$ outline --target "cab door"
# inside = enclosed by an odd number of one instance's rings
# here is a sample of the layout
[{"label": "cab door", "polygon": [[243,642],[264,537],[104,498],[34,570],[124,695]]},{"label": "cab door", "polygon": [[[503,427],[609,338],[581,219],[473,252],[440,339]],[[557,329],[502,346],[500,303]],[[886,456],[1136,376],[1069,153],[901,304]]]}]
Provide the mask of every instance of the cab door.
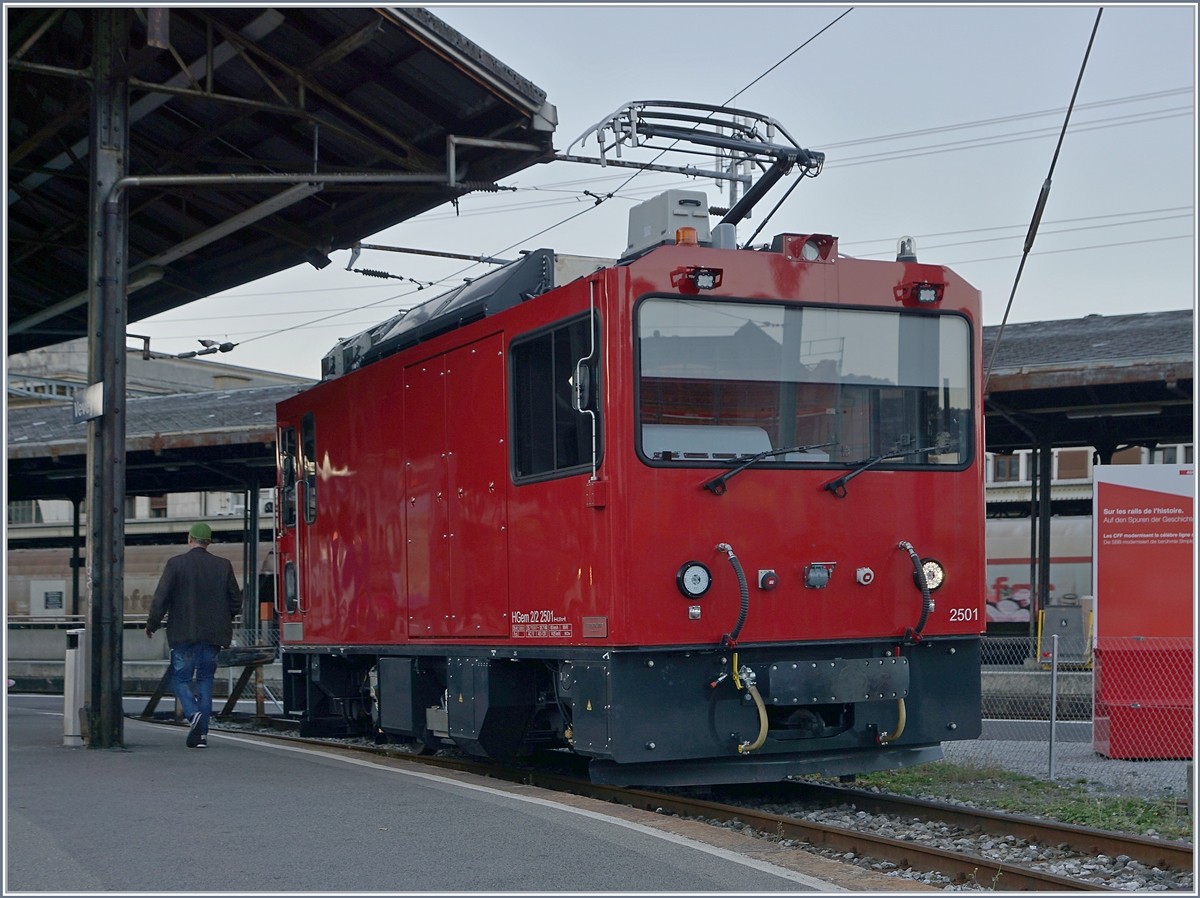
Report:
[{"label": "cab door", "polygon": [[282,641],[297,641],[303,639],[299,582],[299,558],[297,534],[297,524],[299,519],[298,494],[299,448],[297,420],[280,421],[277,438],[277,462],[279,473],[277,507],[277,610],[280,615]]},{"label": "cab door", "polygon": [[281,637],[283,641],[302,641],[304,637],[303,617],[311,606],[309,591],[313,578],[310,566],[312,558],[311,543],[317,508],[317,469],[315,415],[311,411],[300,418],[280,421],[277,439],[279,478],[278,525],[279,599],[278,604],[281,617]]},{"label": "cab door", "polygon": [[298,433],[298,455],[295,508],[296,524],[296,552],[300,611],[302,615],[314,607],[314,592],[318,579],[315,568],[321,558],[315,544],[318,502],[318,471],[317,438],[315,416],[313,412],[307,412],[301,418]]}]

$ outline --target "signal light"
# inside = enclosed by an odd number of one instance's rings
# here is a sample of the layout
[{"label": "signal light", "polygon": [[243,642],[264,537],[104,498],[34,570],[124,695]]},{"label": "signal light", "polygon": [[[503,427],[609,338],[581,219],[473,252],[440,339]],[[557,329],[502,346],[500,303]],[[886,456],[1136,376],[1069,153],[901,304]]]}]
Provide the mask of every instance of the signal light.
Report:
[{"label": "signal light", "polygon": [[721,286],[723,278],[723,269],[692,266],[675,270],[671,274],[671,285],[686,293],[694,293],[700,290],[711,290]]},{"label": "signal light", "polygon": [[682,227],[676,230],[676,245],[694,246],[698,245],[698,237],[697,230],[692,227]]},{"label": "signal light", "polygon": [[903,303],[910,303],[925,306],[936,305],[943,300],[945,284],[926,281],[909,280],[896,285],[893,289],[895,301]]}]

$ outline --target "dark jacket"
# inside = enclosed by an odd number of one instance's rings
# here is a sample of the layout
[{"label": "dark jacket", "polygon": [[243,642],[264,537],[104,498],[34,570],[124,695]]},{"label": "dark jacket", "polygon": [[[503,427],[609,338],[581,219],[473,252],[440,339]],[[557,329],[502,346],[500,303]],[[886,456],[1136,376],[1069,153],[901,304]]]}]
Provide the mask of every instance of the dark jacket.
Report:
[{"label": "dark jacket", "polygon": [[147,632],[154,633],[161,625],[166,614],[169,646],[174,647],[194,643],[228,646],[232,638],[232,620],[241,610],[241,596],[230,560],[210,554],[205,548],[196,546],[186,553],[169,559],[155,591],[147,623]]}]

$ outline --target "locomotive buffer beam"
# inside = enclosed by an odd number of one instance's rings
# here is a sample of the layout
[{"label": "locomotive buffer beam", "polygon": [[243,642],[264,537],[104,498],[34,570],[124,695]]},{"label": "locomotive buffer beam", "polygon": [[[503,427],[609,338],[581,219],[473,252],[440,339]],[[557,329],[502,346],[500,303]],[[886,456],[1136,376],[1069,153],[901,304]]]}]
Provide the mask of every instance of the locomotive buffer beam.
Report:
[{"label": "locomotive buffer beam", "polygon": [[797,705],[892,700],[908,697],[910,681],[908,659],[904,657],[866,658],[771,663],[767,680],[769,695],[763,698],[770,705]]}]

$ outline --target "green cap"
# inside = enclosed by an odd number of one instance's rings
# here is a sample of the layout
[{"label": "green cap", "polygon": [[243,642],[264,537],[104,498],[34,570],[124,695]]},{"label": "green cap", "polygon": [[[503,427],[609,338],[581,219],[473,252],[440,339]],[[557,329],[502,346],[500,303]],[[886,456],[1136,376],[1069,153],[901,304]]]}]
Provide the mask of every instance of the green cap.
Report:
[{"label": "green cap", "polygon": [[203,522],[198,522],[191,527],[189,531],[189,536],[194,539],[200,541],[211,541],[212,537],[212,531],[210,526]]}]

